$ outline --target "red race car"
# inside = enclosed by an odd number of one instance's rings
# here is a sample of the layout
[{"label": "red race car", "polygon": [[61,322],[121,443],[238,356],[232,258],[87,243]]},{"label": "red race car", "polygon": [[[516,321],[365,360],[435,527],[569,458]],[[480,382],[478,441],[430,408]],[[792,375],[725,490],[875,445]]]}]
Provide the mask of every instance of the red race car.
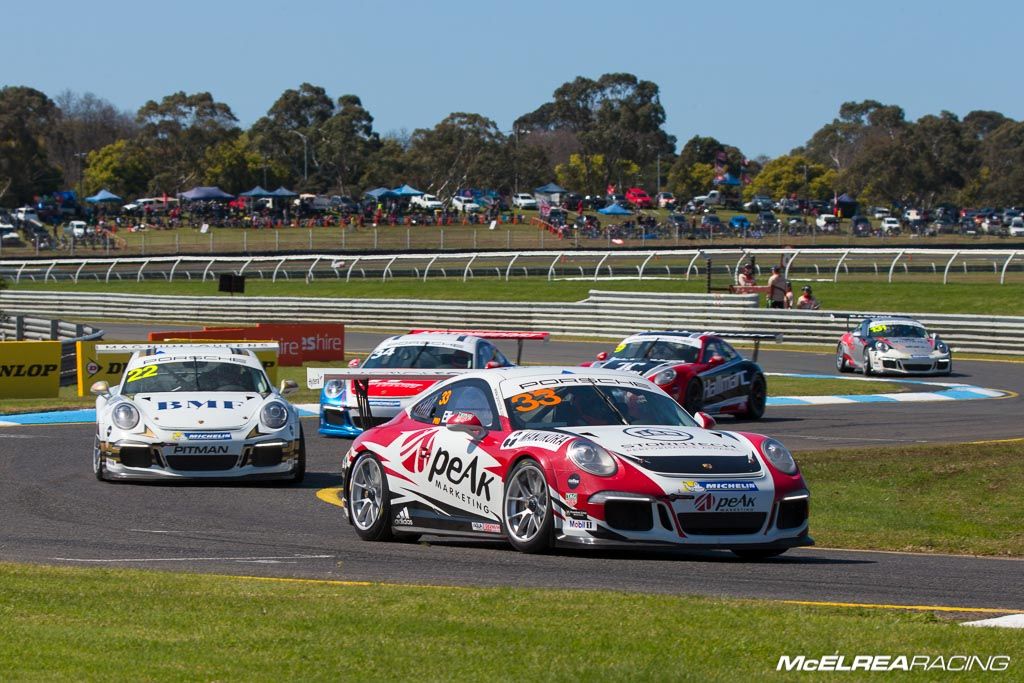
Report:
[{"label": "red race car", "polygon": [[623,370],[641,375],[653,382],[674,398],[692,415],[701,410],[714,414],[731,414],[750,419],[760,419],[764,414],[767,396],[767,384],[763,371],[756,362],[758,344],[763,340],[782,341],[776,333],[729,335],[755,342],[754,360],[746,359],[720,335],[710,332],[696,333],[681,331],[651,331],[632,335],[617,345],[611,355],[605,352],[598,354],[597,361],[583,364],[584,366]]},{"label": "red race car", "polygon": [[[511,367],[486,370],[442,370],[449,379],[433,386],[388,422],[358,436],[342,461],[342,493],[347,517],[359,536],[367,541],[413,540],[423,534],[504,538],[522,552],[541,552],[554,545],[599,546],[645,545],[727,549],[744,558],[768,557],[814,542],[808,534],[809,491],[791,454],[779,441],[762,435],[714,430],[714,420],[703,412],[693,418],[657,386],[634,374],[603,369],[551,367]],[[364,381],[383,377],[387,370],[338,370],[338,378]],[[403,378],[437,378],[427,371],[397,370]]]}]

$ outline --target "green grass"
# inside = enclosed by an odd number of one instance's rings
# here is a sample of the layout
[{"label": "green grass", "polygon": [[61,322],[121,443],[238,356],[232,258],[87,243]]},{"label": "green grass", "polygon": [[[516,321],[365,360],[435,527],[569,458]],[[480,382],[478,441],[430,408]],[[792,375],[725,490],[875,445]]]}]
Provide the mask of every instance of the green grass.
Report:
[{"label": "green grass", "polygon": [[829,395],[857,395],[887,393],[897,393],[922,390],[921,385],[907,384],[898,382],[876,381],[856,381],[841,379],[829,379],[803,378],[780,376],[768,376],[769,396],[806,396]]},{"label": "green grass", "polygon": [[811,532],[820,546],[1024,557],[1024,497],[1024,460],[1021,456],[1022,442],[981,444],[932,444],[924,446],[895,447],[881,444],[877,447],[799,453],[797,458],[812,493]]},{"label": "green grass", "polygon": [[[6,680],[352,680],[356,681],[641,680],[790,680],[794,674],[775,672],[780,655],[873,654],[1011,656],[1011,671],[1019,669],[1024,647],[1018,633],[1004,629],[968,629],[935,614],[800,606],[768,602],[592,591],[445,588],[265,581],[257,579],[149,572],[0,565],[0,670]],[[948,673],[918,673],[913,680],[946,680]]]},{"label": "green grass", "polygon": [[[591,289],[621,291],[666,292],[705,292],[705,281],[694,279],[627,281],[551,281],[538,277],[504,279],[493,277],[478,277],[464,283],[460,278],[417,280],[412,279],[366,280],[318,280],[309,284],[295,280],[273,283],[266,280],[248,280],[245,296],[282,296],[365,298],[395,298],[557,302],[584,300]],[[953,283],[944,286],[931,282],[895,282],[891,284],[858,281],[814,283],[815,294],[826,310],[863,310],[926,313],[968,313],[978,315],[1024,315],[1024,284],[1001,285],[990,280],[984,281]],[[108,283],[82,280],[78,283],[62,282],[7,284],[13,289],[42,291],[95,292],[118,292],[153,295],[231,296],[217,292],[217,282],[175,281],[114,282]]]}]

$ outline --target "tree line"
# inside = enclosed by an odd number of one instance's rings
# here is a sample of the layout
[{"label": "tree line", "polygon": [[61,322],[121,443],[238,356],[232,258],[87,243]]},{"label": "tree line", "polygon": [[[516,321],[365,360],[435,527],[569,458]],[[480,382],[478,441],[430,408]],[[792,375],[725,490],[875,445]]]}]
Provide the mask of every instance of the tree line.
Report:
[{"label": "tree line", "polygon": [[549,101],[517,118],[509,132],[479,113],[454,112],[431,128],[381,134],[357,95],[331,97],[324,88],[307,83],[285,91],[253,126],[243,130],[228,104],[216,101],[210,93],[173,93],[129,113],[96,96],[65,91],[54,98],[25,85],[0,88],[0,205],[13,206],[67,188],[89,195],[104,187],[126,198],[182,192],[196,185],[215,185],[234,193],[259,185],[272,189],[282,185],[304,192],[358,195],[365,189],[406,183],[444,197],[465,186],[523,192],[552,180],[582,194],[603,194],[609,185],[671,191],[683,199],[708,191],[718,179],[737,179],[744,197],[760,194],[825,199],[844,192],[870,204],[930,206],[946,202],[962,206],[1024,205],[1024,124],[993,111],[973,111],[962,118],[945,111],[909,122],[902,108],[872,100],[842,103],[837,117],[813,133],[805,144],[778,158],[748,158],[740,148],[712,137],[693,136],[677,151],[677,140],[664,129],[666,119],[658,85],[623,72],[592,78],[579,77],[556,88]]}]

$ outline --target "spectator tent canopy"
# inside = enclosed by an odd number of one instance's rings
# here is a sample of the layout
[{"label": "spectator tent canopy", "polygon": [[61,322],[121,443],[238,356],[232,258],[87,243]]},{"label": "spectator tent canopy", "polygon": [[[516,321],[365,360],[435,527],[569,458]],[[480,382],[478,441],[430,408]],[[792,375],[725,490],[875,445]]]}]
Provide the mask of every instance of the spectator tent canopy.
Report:
[{"label": "spectator tent canopy", "polygon": [[179,194],[180,198],[190,201],[227,200],[233,199],[233,195],[223,192],[219,187],[213,186],[198,186],[186,192]]},{"label": "spectator tent canopy", "polygon": [[106,202],[119,202],[123,201],[122,198],[112,193],[106,189],[102,189],[96,194],[86,198],[87,202],[94,204]]}]

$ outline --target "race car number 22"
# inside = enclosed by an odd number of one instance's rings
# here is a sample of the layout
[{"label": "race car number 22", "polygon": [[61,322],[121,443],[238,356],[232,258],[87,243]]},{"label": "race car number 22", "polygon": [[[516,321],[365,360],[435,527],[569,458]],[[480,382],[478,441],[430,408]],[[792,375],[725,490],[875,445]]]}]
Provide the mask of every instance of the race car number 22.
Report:
[{"label": "race car number 22", "polygon": [[158,367],[157,365],[148,365],[131,369],[127,373],[126,378],[126,382],[132,382],[141,379],[150,378],[157,375]]}]

